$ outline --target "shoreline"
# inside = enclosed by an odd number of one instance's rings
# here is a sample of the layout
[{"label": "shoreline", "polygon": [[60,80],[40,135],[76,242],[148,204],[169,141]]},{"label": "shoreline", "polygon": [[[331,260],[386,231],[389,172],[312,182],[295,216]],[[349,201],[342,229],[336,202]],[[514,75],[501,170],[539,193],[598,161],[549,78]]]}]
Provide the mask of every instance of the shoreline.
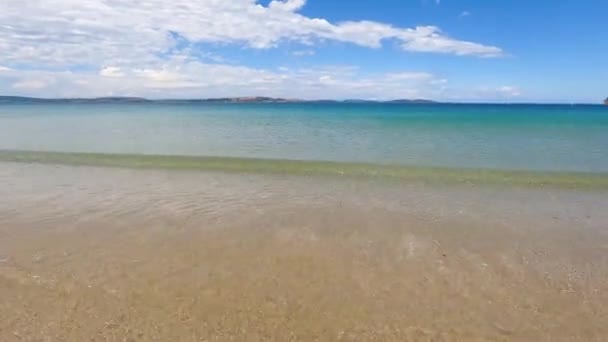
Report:
[{"label": "shoreline", "polygon": [[445,101],[430,99],[405,99],[397,98],[384,100],[362,99],[352,99],[294,98],[279,98],[263,96],[234,96],[215,98],[152,98],[123,96],[107,97],[64,98],[60,97],[33,97],[13,95],[0,95],[0,105],[25,104],[89,104],[93,105],[102,104],[195,104],[199,105],[214,104],[306,104],[371,105],[392,105],[483,105],[492,106],[497,105],[530,106],[602,106],[607,104],[593,101],[586,102],[582,101],[545,101],[538,102],[522,101],[518,102],[500,101],[483,102],[473,101]]},{"label": "shoreline", "polygon": [[384,179],[405,182],[437,183],[479,185],[501,185],[538,188],[552,188],[598,190],[608,190],[608,173],[563,172],[557,171],[535,171],[434,167],[341,162],[226,157],[169,155],[128,154],[35,151],[0,150],[0,162],[8,162],[81,166],[112,167],[118,168],[205,171],[244,173],[342,177],[351,178]]}]

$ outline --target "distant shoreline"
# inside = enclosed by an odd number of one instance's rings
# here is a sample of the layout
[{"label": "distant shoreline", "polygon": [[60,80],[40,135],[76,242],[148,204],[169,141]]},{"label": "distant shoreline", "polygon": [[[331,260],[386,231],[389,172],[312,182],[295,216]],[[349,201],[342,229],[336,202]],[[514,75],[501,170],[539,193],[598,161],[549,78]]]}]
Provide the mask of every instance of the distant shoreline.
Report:
[{"label": "distant shoreline", "polygon": [[0,96],[0,104],[113,104],[142,104],[146,103],[157,104],[391,104],[436,105],[534,105],[585,106],[602,106],[602,103],[544,103],[522,102],[445,102],[426,99],[404,99],[382,100],[348,99],[343,100],[327,99],[297,99],[266,97],[228,97],[216,98],[152,99],[140,97],[105,97],[83,98],[45,98],[18,96]]},{"label": "distant shoreline", "polygon": [[0,103],[12,102],[15,103],[23,102],[28,103],[115,103],[168,103],[172,104],[187,103],[399,103],[426,104],[439,103],[431,100],[421,99],[401,99],[382,101],[357,99],[337,100],[324,99],[312,100],[265,97],[232,97],[212,98],[190,99],[151,99],[140,97],[108,97],[86,98],[42,98],[14,96],[0,96]]}]

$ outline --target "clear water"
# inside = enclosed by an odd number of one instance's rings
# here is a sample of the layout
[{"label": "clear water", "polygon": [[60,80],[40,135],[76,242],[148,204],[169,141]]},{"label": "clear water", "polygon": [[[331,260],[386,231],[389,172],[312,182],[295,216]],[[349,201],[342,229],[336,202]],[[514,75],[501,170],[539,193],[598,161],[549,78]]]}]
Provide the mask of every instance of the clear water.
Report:
[{"label": "clear water", "polygon": [[[198,338],[268,339],[336,340],[342,337],[365,340],[427,340],[436,339],[605,341],[608,312],[608,174],[462,170],[449,167],[482,167],[508,169],[608,172],[608,112],[605,107],[449,105],[192,105],[136,104],[110,105],[0,105],[0,340],[44,340],[49,335],[68,342],[122,336],[140,340],[188,340]],[[142,156],[146,154],[277,158],[403,164],[398,166],[233,158]],[[10,150],[125,153],[121,155],[10,151]],[[372,177],[345,177],[350,175],[390,176],[399,181],[384,182]],[[468,186],[446,186],[454,181]]]},{"label": "clear water", "polygon": [[0,149],[47,151],[243,157],[329,161],[345,161],[424,166],[491,168],[521,170],[608,172],[608,107],[597,106],[541,105],[447,105],[337,104],[146,104],[0,104]]}]

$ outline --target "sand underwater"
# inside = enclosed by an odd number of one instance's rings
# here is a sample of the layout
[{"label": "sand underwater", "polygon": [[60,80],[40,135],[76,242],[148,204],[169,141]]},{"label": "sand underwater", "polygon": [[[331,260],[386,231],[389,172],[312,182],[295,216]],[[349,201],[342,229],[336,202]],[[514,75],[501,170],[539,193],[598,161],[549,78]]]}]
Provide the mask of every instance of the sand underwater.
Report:
[{"label": "sand underwater", "polygon": [[0,156],[0,341],[508,341],[605,341],[608,337],[608,198],[605,176],[573,173],[523,173],[438,169],[430,173],[413,168],[371,167],[363,164],[299,163],[203,158],[164,159],[152,156],[136,159],[111,155],[16,152],[3,151]]}]

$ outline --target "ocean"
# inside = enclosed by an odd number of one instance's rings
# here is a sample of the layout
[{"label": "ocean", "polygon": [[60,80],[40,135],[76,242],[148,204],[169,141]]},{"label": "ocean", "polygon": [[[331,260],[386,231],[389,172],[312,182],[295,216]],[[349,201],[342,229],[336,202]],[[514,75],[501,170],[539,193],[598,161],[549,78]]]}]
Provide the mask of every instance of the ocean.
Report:
[{"label": "ocean", "polygon": [[0,104],[0,150],[24,151],[87,152],[98,153],[229,157],[316,161],[348,162],[428,167],[601,173],[608,172],[608,111],[605,106],[569,105],[399,104],[299,103],[295,104],[135,104]]},{"label": "ocean", "polygon": [[297,103],[283,104],[186,104],[146,103],[108,104],[0,104],[0,340],[48,340],[71,341],[103,340],[220,341],[232,340],[541,341],[607,341],[608,332],[608,108],[599,106],[537,105]]}]

